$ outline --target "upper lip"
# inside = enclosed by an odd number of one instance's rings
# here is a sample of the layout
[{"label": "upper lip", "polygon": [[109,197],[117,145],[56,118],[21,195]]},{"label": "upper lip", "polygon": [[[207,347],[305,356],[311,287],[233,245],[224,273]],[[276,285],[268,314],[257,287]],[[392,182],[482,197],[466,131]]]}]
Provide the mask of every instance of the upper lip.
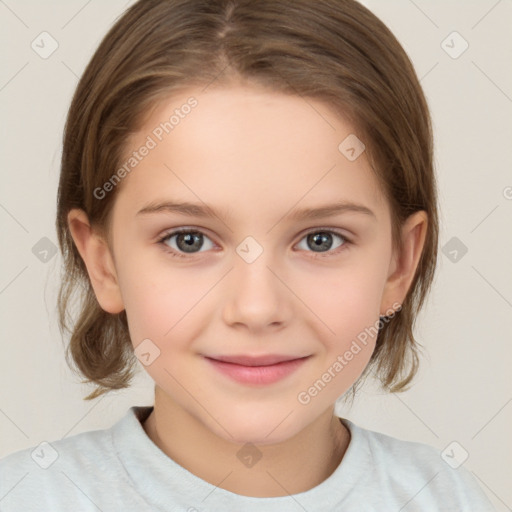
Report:
[{"label": "upper lip", "polygon": [[310,356],[294,356],[286,355],[271,354],[267,355],[254,356],[248,355],[240,355],[224,356],[222,355],[210,356],[205,357],[219,361],[246,366],[267,366],[280,363],[282,362],[305,358]]}]

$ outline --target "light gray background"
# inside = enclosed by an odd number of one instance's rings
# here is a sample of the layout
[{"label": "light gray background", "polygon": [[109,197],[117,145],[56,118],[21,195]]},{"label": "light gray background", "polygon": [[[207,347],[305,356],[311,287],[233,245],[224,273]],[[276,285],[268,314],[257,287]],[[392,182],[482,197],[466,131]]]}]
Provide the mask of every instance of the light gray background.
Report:
[{"label": "light gray background", "polygon": [[[508,0],[453,1],[371,0],[364,1],[394,32],[413,61],[433,113],[441,209],[441,248],[453,243],[441,252],[437,279],[428,305],[418,320],[417,334],[427,353],[413,390],[399,395],[385,395],[370,384],[365,387],[352,409],[341,407],[337,411],[364,427],[404,439],[424,442],[443,450],[455,440],[470,455],[463,465],[473,472],[499,511],[512,510],[512,449],[510,435],[512,421],[511,336],[512,302],[512,67],[512,2]],[[20,1],[0,0],[0,38],[4,49],[0,74],[0,105],[3,122],[1,163],[0,226],[2,264],[0,272],[1,355],[0,390],[0,455],[89,430],[109,427],[133,405],[149,405],[153,399],[153,384],[142,368],[132,388],[89,403],[81,399],[91,388],[81,385],[66,366],[56,320],[55,303],[61,256],[42,253],[37,243],[45,236],[56,245],[54,222],[62,132],[71,97],[78,79],[94,50],[117,16],[131,3],[124,0]],[[58,42],[58,49],[45,60],[31,48],[45,30]],[[470,47],[455,59],[464,42],[451,32],[457,31]],[[468,248],[463,256],[460,243]]]}]

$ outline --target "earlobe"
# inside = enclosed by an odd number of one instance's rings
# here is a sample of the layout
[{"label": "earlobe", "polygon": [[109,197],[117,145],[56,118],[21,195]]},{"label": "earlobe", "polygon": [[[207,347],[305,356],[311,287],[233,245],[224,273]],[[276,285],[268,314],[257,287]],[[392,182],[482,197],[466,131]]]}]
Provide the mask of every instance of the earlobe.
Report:
[{"label": "earlobe", "polygon": [[71,235],[78,250],[86,266],[89,277],[97,299],[102,309],[107,312],[114,314],[118,313],[124,310],[124,306],[118,283],[116,272],[112,255],[106,242],[90,225],[87,215],[83,210],[77,209],[73,209],[68,214],[67,220]]},{"label": "earlobe", "polygon": [[400,254],[394,254],[391,270],[386,283],[381,303],[381,315],[385,315],[391,309],[393,309],[392,304],[402,304],[413,281],[421,256],[425,242],[428,224],[428,217],[425,211],[418,211],[408,217],[402,228],[401,232],[403,244],[402,250]]}]

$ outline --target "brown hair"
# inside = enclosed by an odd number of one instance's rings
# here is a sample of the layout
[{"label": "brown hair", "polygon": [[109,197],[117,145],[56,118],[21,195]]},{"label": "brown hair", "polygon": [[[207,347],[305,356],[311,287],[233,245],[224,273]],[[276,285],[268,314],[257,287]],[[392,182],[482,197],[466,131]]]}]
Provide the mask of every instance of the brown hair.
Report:
[{"label": "brown hair", "polygon": [[[137,363],[130,340],[125,312],[115,315],[102,311],[92,289],[85,266],[73,242],[67,223],[67,214],[73,207],[84,210],[93,226],[109,238],[109,217],[119,186],[99,201],[92,192],[110,179],[118,167],[129,135],[140,129],[146,117],[159,102],[178,90],[200,85],[217,87],[237,81],[267,87],[274,91],[322,100],[351,123],[366,146],[366,154],[391,208],[393,247],[401,248],[400,227],[409,215],[420,210],[426,211],[429,219],[424,249],[413,281],[400,311],[381,324],[373,356],[362,377],[374,370],[384,388],[393,392],[405,389],[418,369],[418,345],[413,335],[414,323],[433,281],[437,256],[438,232],[437,192],[433,166],[433,146],[431,122],[428,106],[413,66],[402,47],[386,26],[364,6],[353,0],[140,0],[128,9],[105,36],[80,79],[70,107],[65,128],[56,222],[60,247],[64,258],[63,276],[58,300],[60,329],[72,334],[65,354],[69,364],[97,388],[84,399],[92,399],[110,390],[128,387]],[[79,314],[75,323],[69,313],[75,292],[79,293]]]}]

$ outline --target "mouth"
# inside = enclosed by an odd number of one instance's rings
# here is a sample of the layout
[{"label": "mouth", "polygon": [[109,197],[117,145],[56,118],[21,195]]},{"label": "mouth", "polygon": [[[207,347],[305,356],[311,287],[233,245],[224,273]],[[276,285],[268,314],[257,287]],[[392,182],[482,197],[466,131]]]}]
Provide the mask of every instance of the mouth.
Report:
[{"label": "mouth", "polygon": [[269,355],[256,356],[242,355],[234,356],[204,356],[207,362],[218,371],[225,376],[240,383],[250,385],[268,385],[280,381],[293,373],[308,360],[311,356]]}]

